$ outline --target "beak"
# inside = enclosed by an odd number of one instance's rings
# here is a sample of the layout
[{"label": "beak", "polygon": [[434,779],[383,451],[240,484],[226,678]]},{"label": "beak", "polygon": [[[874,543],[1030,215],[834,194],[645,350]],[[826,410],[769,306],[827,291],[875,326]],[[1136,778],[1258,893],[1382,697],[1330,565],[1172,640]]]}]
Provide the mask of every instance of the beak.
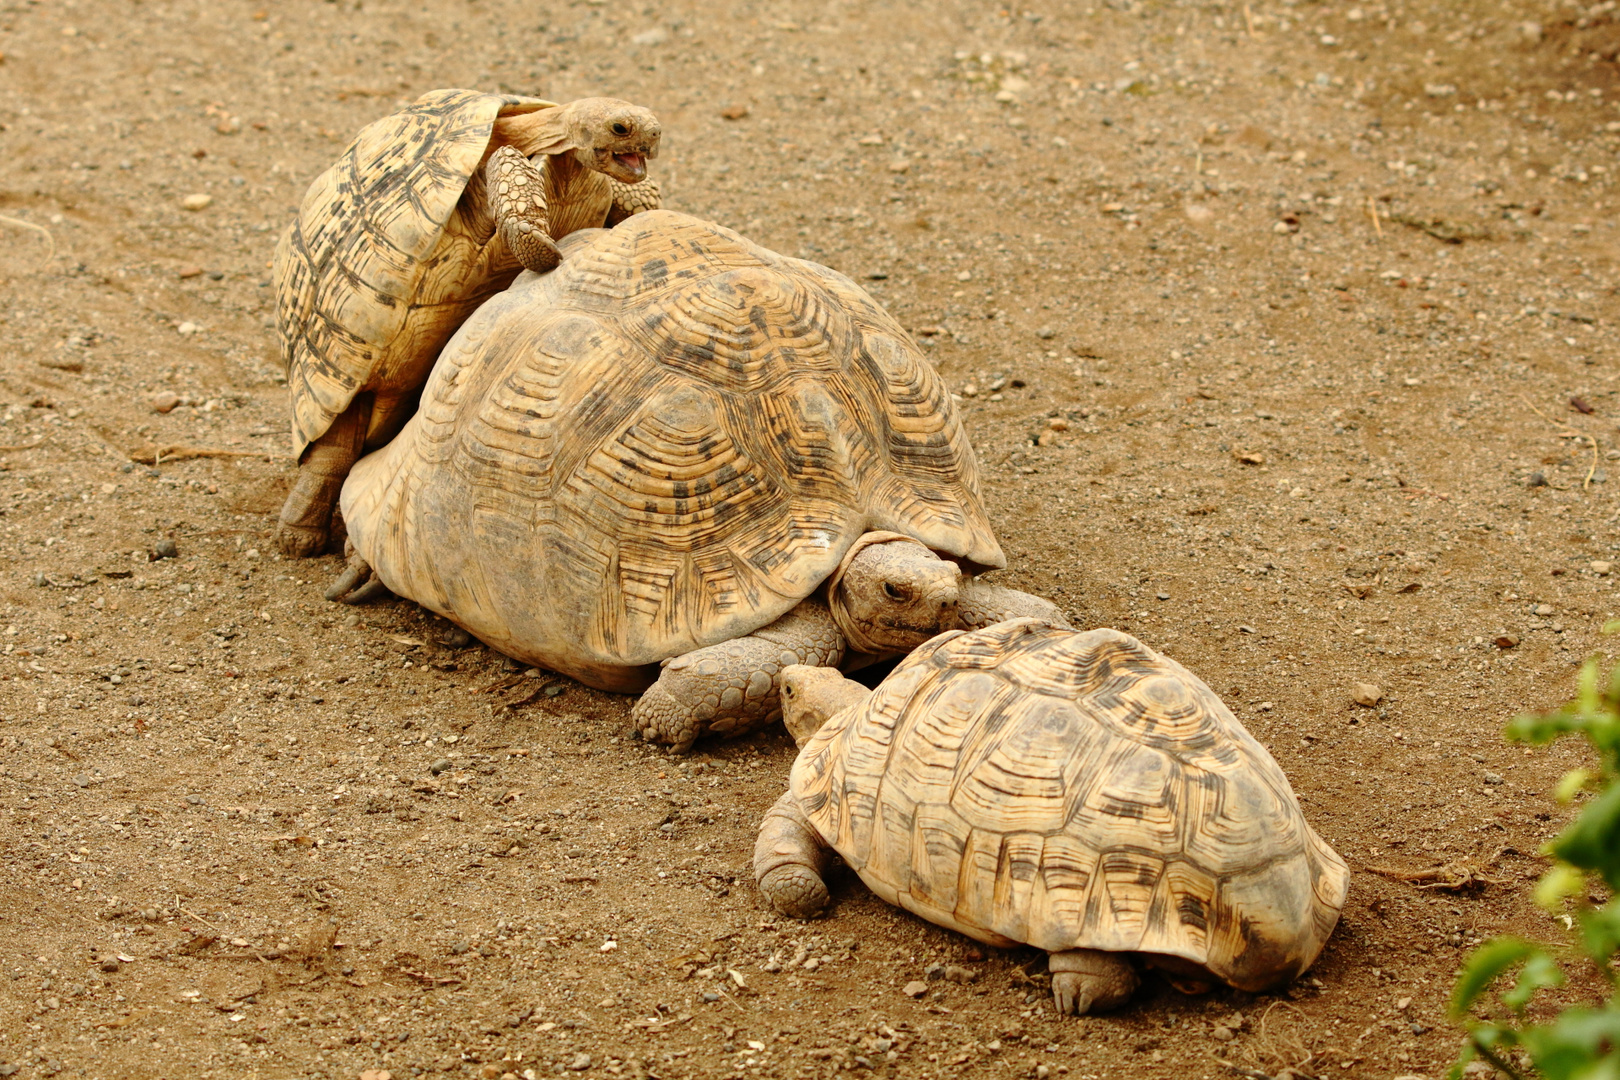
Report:
[{"label": "beak", "polygon": [[611,155],[619,168],[627,175],[635,177],[633,182],[638,182],[646,177],[646,157],[640,153],[620,153]]}]

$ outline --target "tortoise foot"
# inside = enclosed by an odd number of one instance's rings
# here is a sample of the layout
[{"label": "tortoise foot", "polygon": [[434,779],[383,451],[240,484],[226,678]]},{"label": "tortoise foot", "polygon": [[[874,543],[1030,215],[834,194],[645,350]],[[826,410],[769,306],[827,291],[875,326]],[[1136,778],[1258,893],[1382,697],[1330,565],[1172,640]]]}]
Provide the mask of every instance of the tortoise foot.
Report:
[{"label": "tortoise foot", "polygon": [[669,744],[673,753],[687,753],[705,727],[691,706],[683,703],[662,686],[655,684],[645,692],[632,708],[631,721],[644,740],[652,743]]},{"label": "tortoise foot", "polygon": [[1051,954],[1049,962],[1054,1000],[1059,1014],[1081,1015],[1114,1008],[1124,1003],[1136,989],[1139,979],[1130,962],[1119,954],[1087,949],[1075,949]]},{"label": "tortoise foot", "polygon": [[830,896],[824,882],[810,867],[789,864],[776,867],[766,873],[757,883],[759,890],[779,913],[795,918],[808,919],[822,912],[828,905]]},{"label": "tortoise foot", "polygon": [[388,588],[374,575],[370,566],[362,557],[353,551],[351,547],[345,568],[325,591],[324,595],[327,600],[353,605],[361,604],[390,595]]},{"label": "tortoise foot", "polygon": [[331,539],[330,528],[309,526],[280,521],[273,540],[284,557],[295,559],[310,558],[325,554]]}]

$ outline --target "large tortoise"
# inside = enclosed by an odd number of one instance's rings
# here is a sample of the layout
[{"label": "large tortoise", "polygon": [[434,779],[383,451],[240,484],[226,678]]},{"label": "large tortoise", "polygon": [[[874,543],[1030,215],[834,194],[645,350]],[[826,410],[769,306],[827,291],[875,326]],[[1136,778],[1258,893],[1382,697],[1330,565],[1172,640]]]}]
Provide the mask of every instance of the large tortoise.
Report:
[{"label": "large tortoise", "polygon": [[607,225],[660,204],[656,183],[646,177],[646,159],[656,155],[661,127],[649,110],[610,98],[583,99],[561,106],[539,99],[452,89],[429,92],[405,110],[367,125],[333,166],[314,181],[276,251],[274,272],[282,358],[291,395],[293,447],[300,471],[281,513],[276,542],[288,556],[301,557],[324,552],[341,483],[361,451],[384,444],[407,418],[439,350],[470,312],[523,269],[550,270],[560,258],[554,241],[578,229]]},{"label": "large tortoise", "polygon": [[772,253],[721,227],[668,211],[652,211],[607,230],[568,238],[562,267],[544,276],[525,275],[474,315],[444,350],[412,419],[386,448],[359,461],[342,491],[342,508],[357,559],[328,597],[370,589],[369,575],[515,657],[618,693],[648,690],[632,713],[645,737],[684,749],[703,732],[738,734],[780,715],[775,676],[788,663],[838,664],[911,648],[946,628],[1024,613],[1058,617],[1052,604],[962,576],[1005,564],[981,502],[976,462],[946,387],[905,332],[855,283],[828,268]]},{"label": "large tortoise", "polygon": [[829,902],[823,878],[831,848],[882,898],[945,927],[998,947],[1025,943],[1048,951],[1058,1010],[1081,1013],[1122,1003],[1137,983],[1132,956],[1189,981],[1216,980],[1256,992],[1295,977],[1314,961],[1337,922],[1349,882],[1345,862],[1310,828],[1280,767],[1205,684],[1180,665],[1118,630],[1075,631],[1019,618],[972,632],[943,633],[913,652],[873,691],[824,668],[790,667],[782,678],[784,719],[801,746],[787,792],[765,817],[755,850],[755,880],[777,909],[799,918],[817,913]]}]

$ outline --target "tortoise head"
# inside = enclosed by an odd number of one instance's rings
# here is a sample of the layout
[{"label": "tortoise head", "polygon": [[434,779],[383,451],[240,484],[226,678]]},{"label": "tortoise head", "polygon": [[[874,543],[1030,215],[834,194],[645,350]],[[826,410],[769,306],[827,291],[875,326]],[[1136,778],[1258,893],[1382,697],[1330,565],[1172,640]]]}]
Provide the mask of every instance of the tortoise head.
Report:
[{"label": "tortoise head", "polygon": [[854,552],[831,583],[828,600],[836,622],[854,651],[878,654],[909,651],[941,632],[957,628],[961,573],[958,564],[942,558],[915,540],[897,537],[866,544]]},{"label": "tortoise head", "polygon": [[781,677],[781,694],[784,723],[801,749],[813,734],[836,713],[845,708],[861,703],[872,692],[859,683],[844,677],[835,669],[794,664],[784,668]]},{"label": "tortoise head", "polygon": [[657,156],[662,128],[655,114],[647,109],[621,100],[609,98],[587,98],[574,101],[562,107],[566,114],[566,125],[573,154],[579,164],[625,184],[639,183],[647,176],[647,160]]}]

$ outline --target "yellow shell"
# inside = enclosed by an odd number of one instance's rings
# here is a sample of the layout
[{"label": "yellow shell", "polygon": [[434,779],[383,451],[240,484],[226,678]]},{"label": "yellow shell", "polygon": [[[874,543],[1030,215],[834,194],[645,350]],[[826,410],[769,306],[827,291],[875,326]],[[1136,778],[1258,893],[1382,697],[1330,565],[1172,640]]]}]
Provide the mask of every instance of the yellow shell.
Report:
[{"label": "yellow shell", "polygon": [[611,690],[640,691],[657,675],[657,662],[765,627],[816,589],[859,536],[874,529],[903,533],[976,569],[1005,565],[981,501],[976,461],[946,387],[902,328],[853,282],[824,267],[771,253],[727,229],[670,211],[650,211],[568,246],[562,267],[544,276],[526,275],[476,313],[445,348],[422,395],[420,410],[387,447],[359,461],[343,490],[342,511],[356,548],[388,587],[452,619],[501,651]]},{"label": "yellow shell", "polygon": [[279,240],[274,262],[281,355],[292,399],[294,455],[299,456],[362,391],[375,394],[368,443],[376,446],[402,422],[443,343],[477,305],[510,282],[519,268],[515,261],[491,268],[480,260],[490,233],[459,211],[462,192],[487,151],[496,117],[555,106],[539,99],[451,89],[430,92],[402,111],[366,126],[332,167],[312,183],[291,226]]},{"label": "yellow shell", "polygon": [[1186,669],[1125,634],[1107,629],[1077,632],[1022,618],[977,631],[944,633],[912,652],[862,705],[838,712],[807,742],[792,770],[791,791],[819,833],[880,897],[932,921],[993,944],[1025,943],[1050,951],[1080,948],[1165,955],[1189,960],[1236,988],[1256,991],[1293,977],[1312,964],[1336,924],[1349,881],[1345,862],[1310,828],[1280,767],[1205,684]]}]

